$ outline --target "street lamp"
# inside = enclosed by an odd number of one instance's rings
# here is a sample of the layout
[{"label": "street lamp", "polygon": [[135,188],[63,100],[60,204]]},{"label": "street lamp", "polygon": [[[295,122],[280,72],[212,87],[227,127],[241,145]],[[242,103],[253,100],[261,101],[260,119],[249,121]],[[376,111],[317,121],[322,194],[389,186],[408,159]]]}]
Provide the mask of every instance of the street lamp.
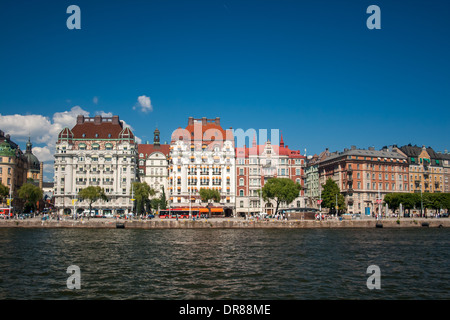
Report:
[{"label": "street lamp", "polygon": [[421,183],[420,187],[421,185],[421,217],[423,217],[423,189],[422,191],[423,187],[423,183]]}]

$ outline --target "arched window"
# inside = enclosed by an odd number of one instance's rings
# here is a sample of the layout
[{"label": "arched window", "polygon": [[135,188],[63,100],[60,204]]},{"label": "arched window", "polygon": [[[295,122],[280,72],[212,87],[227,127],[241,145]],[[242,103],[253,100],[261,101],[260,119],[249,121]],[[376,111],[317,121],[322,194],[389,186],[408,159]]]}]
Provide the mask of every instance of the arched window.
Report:
[{"label": "arched window", "polygon": [[239,196],[244,196],[244,190],[240,190],[239,192]]}]

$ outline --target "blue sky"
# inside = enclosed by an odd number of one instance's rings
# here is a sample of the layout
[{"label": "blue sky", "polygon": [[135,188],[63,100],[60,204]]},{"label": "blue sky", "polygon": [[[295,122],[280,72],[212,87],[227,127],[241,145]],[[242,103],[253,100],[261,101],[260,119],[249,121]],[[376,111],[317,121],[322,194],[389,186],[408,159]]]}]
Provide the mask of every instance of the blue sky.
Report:
[{"label": "blue sky", "polygon": [[[169,140],[173,129],[186,126],[188,117],[220,117],[224,128],[281,130],[286,144],[309,154],[319,153],[326,148],[335,151],[354,145],[361,148],[408,143],[431,146],[438,151],[449,150],[450,62],[450,24],[448,20],[450,1],[439,1],[291,0],[132,1],[23,1],[1,0],[0,9],[0,129],[16,133],[12,138],[24,147],[29,133],[37,152],[50,164],[50,156],[43,153],[51,138],[38,137],[43,133],[31,125],[12,123],[13,115],[45,117],[50,125],[78,110],[92,116],[98,113],[116,114],[130,126],[142,141],[151,140],[155,126],[160,129],[162,140]],[[367,6],[377,4],[381,10],[381,30],[369,30],[366,26]],[[81,8],[81,30],[68,30],[66,8],[73,3]],[[143,112],[138,103],[140,95],[151,98],[152,111]]]}]

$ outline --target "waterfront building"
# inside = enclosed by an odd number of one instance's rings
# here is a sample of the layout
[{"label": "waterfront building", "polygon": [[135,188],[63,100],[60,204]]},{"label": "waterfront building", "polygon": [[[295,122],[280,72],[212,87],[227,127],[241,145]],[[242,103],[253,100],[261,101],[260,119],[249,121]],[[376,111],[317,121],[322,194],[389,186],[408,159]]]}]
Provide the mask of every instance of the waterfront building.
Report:
[{"label": "waterfront building", "polygon": [[446,149],[443,154],[442,152],[437,152],[438,156],[440,162],[442,162],[443,168],[443,181],[444,183],[443,192],[449,193],[450,191],[450,184],[449,186],[450,180],[450,154]]},{"label": "waterfront building", "polygon": [[[0,182],[11,190],[11,196],[13,200],[11,204],[17,209],[22,208],[23,202],[18,197],[18,190],[27,180],[28,163],[27,159],[17,144],[11,140],[10,135],[0,130]],[[7,199],[2,199],[2,206],[7,207]]]},{"label": "waterfront building", "polygon": [[394,146],[395,149],[407,157],[409,166],[410,188],[410,192],[414,192],[418,193],[423,192],[428,192],[432,193],[437,192],[444,192],[444,169],[441,157],[430,147],[426,148],[425,146],[420,147],[409,144],[398,148]]},{"label": "waterfront building", "polygon": [[220,194],[220,202],[213,202],[211,205],[222,209],[225,216],[234,216],[235,202],[235,166],[234,139],[232,129],[223,129],[220,123],[220,118],[211,119],[203,118],[195,119],[189,116],[187,128],[177,128],[172,135],[169,154],[168,187],[169,201],[170,207],[194,207],[207,205],[201,201],[199,194],[201,188],[217,190]]},{"label": "waterfront building", "polygon": [[[252,215],[261,212],[269,214],[275,213],[276,203],[273,201],[264,202],[259,195],[259,191],[268,179],[276,177],[283,178],[288,178],[304,187],[304,172],[306,157],[300,154],[300,150],[292,150],[285,144],[281,133],[279,144],[272,144],[270,140],[261,145],[257,145],[256,136],[253,139],[251,147],[244,146],[236,148],[236,211],[239,216]],[[291,204],[282,204],[279,210],[290,207],[303,207],[307,204],[304,194],[304,190],[301,190],[298,197]]]},{"label": "waterfront building", "polygon": [[357,149],[355,145],[350,149],[346,149],[342,152],[336,152],[332,153],[324,160],[319,163],[319,169],[320,181],[323,186],[329,177],[336,182],[345,198],[348,213],[377,213],[381,211],[384,215],[386,208],[379,204],[383,199],[386,194],[395,192],[400,193],[409,192],[409,167],[407,157],[399,152],[393,151],[389,151],[386,147],[381,150],[375,150],[372,146],[368,149]]},{"label": "waterfront building", "polygon": [[170,144],[160,144],[160,131],[155,128],[154,135],[153,144],[145,143],[147,144],[138,144],[139,164],[138,162],[139,172],[139,177],[141,182],[146,182],[151,188],[155,190],[155,198],[160,198],[164,189],[165,194],[168,195],[168,180],[169,152]]},{"label": "waterfront building", "polygon": [[71,129],[66,127],[59,133],[56,145],[54,168],[54,204],[60,214],[64,213],[81,212],[89,208],[89,202],[78,200],[78,192],[89,186],[99,186],[105,190],[108,201],[97,201],[92,205],[98,214],[126,214],[132,211],[133,207],[132,194],[132,184],[137,178],[137,149],[134,135],[128,127],[124,127],[118,116],[108,117],[97,116],[93,117],[86,117],[79,115],[75,126]]},{"label": "waterfront building", "polygon": [[319,162],[324,161],[330,154],[328,148],[319,154],[320,155],[309,156],[306,162],[305,173],[305,188],[304,186],[306,201],[307,199],[307,207],[314,208],[318,208],[321,206],[318,202],[321,198],[322,187],[320,183],[319,172]]}]

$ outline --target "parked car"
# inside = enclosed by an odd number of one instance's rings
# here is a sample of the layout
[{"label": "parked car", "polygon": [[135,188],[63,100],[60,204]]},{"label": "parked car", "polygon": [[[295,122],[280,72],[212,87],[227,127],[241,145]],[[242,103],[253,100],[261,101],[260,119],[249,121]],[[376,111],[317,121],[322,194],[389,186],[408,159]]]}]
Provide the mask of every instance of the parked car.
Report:
[{"label": "parked car", "polygon": [[96,215],[94,210],[88,211],[90,210],[84,210],[82,213],[83,216],[86,217],[90,216],[91,217],[95,217],[95,215]]}]

